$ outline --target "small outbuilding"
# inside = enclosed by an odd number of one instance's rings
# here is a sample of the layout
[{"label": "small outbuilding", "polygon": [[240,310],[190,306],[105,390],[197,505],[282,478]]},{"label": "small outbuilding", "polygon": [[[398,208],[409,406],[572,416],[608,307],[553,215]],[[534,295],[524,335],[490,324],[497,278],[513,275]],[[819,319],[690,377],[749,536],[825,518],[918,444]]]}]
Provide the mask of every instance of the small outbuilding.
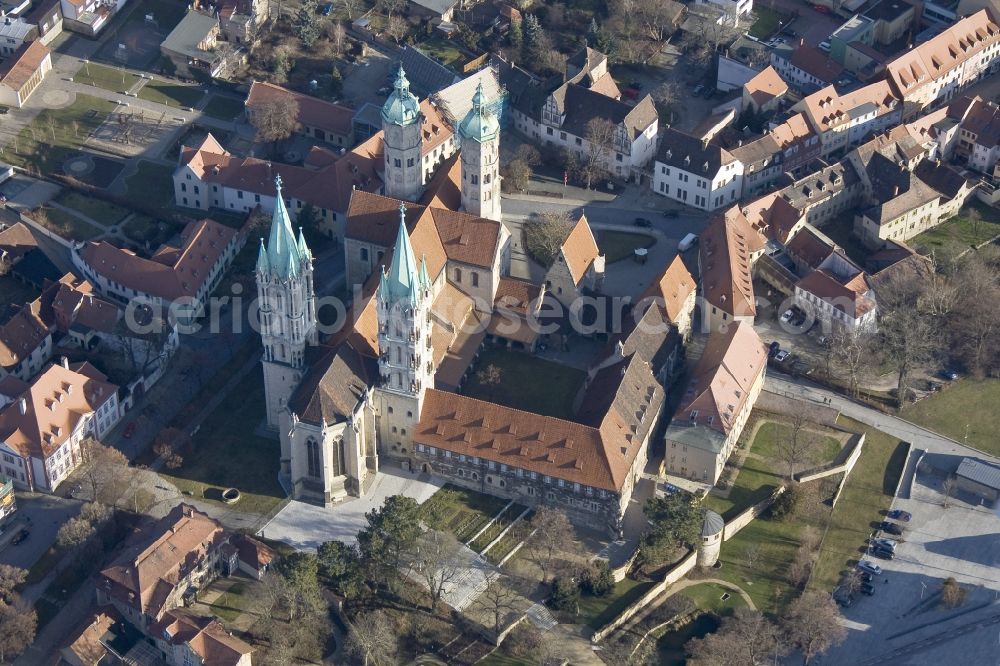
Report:
[{"label": "small outbuilding", "polygon": [[955,474],[955,487],[982,497],[992,503],[997,501],[1000,496],[1000,467],[995,466],[972,458],[963,458]]}]

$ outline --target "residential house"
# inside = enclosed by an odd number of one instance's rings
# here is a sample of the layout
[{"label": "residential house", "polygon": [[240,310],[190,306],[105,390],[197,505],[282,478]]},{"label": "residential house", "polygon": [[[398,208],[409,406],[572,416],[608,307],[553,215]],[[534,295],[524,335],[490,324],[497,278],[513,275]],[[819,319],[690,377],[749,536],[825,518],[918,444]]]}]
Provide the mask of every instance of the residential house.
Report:
[{"label": "residential house", "polygon": [[0,56],[7,57],[12,55],[26,42],[38,39],[38,30],[36,26],[19,17],[5,16],[0,23]]},{"label": "residential house", "polygon": [[954,153],[967,164],[970,168],[985,174],[991,174],[1000,156],[1000,107],[994,102],[985,101],[977,96],[973,98],[964,97],[952,103],[948,108],[948,117],[959,123],[958,140]]},{"label": "residential house", "polygon": [[63,18],[61,0],[44,0],[34,3],[29,11],[20,18],[36,28],[38,40],[47,45],[62,32],[63,24]]},{"label": "residential house", "polygon": [[23,222],[18,221],[0,230],[0,275],[7,275],[14,266],[30,253],[38,251],[38,245],[31,231]]},{"label": "residential house", "polygon": [[861,180],[852,164],[846,160],[827,165],[821,162],[817,166],[817,170],[805,176],[798,178],[774,194],[797,212],[800,220],[821,227],[854,206],[859,200],[861,193]]},{"label": "residential house", "polygon": [[876,302],[874,290],[870,284],[868,275],[841,251],[834,249],[818,266],[795,284],[795,304],[805,312],[815,316],[823,335],[829,335],[836,331],[854,332],[874,329],[876,322]]},{"label": "residential house", "polygon": [[770,61],[771,65],[791,87],[805,94],[811,93],[821,88],[841,82],[844,77],[844,68],[821,51],[800,41],[796,46],[782,46],[772,50]]},{"label": "residential house", "polygon": [[25,382],[29,381],[51,358],[53,351],[53,342],[52,331],[41,315],[41,301],[37,299],[34,303],[21,305],[8,304],[6,311],[0,314],[0,379],[10,376]]},{"label": "residential house", "polygon": [[20,109],[52,68],[50,51],[41,41],[36,40],[22,45],[6,60],[0,66],[0,104]]},{"label": "residential house", "polygon": [[135,301],[145,303],[159,312],[169,310],[180,321],[188,321],[199,313],[246,241],[244,231],[206,219],[186,225],[180,235],[181,247],[162,245],[148,259],[104,241],[77,243],[72,247],[71,256],[74,265],[100,294],[125,305]]},{"label": "residential house", "polygon": [[667,429],[664,469],[668,473],[715,485],[736,444],[764,384],[767,355],[765,347],[749,322],[734,322],[724,332],[714,331],[710,334],[703,353],[694,369],[673,420]]},{"label": "residential house", "polygon": [[129,629],[125,622],[114,608],[106,607],[89,611],[76,629],[72,631],[59,652],[62,662],[74,666],[105,666],[124,662],[129,651],[135,644],[128,640]]},{"label": "residential house", "polygon": [[81,442],[88,437],[100,439],[120,420],[121,412],[117,395],[118,387],[108,382],[107,377],[88,363],[69,364],[64,358],[63,363],[51,365],[29,384],[12,377],[5,378],[0,384],[4,405],[0,411],[0,455],[3,472],[19,488],[34,492],[54,492],[59,485],[81,462]]},{"label": "residential house", "polygon": [[83,34],[89,37],[96,37],[108,24],[112,17],[118,13],[125,5],[128,0],[60,0],[63,24],[66,29]]},{"label": "residential house", "polygon": [[348,148],[353,147],[353,109],[279,86],[270,83],[253,81],[245,103],[248,120],[252,117],[254,110],[258,105],[275,102],[286,103],[294,100],[298,109],[296,133],[337,147]]},{"label": "residential house", "polygon": [[261,28],[269,16],[269,4],[264,0],[223,0],[217,8],[222,38],[234,45],[252,44],[257,41]]},{"label": "residential house", "polygon": [[820,138],[822,156],[826,156],[837,151],[856,145],[869,136],[879,134],[901,122],[903,107],[895,97],[888,83],[884,81],[878,81],[840,96],[832,84],[806,97],[792,109],[803,112]]},{"label": "residential house", "polygon": [[744,84],[742,90],[742,108],[757,113],[765,113],[776,110],[781,101],[788,92],[788,86],[778,73],[773,66],[768,66]]},{"label": "residential house", "polygon": [[418,17],[427,18],[440,23],[446,23],[451,22],[456,5],[458,5],[458,0],[413,0],[410,4],[410,12],[413,16]]},{"label": "residential house", "polygon": [[195,615],[182,608],[166,611],[163,616],[149,631],[150,638],[159,651],[166,656],[166,666],[190,666],[195,663],[205,666],[251,666],[253,648],[244,641],[234,636],[216,618]]},{"label": "residential house", "polygon": [[236,49],[228,43],[221,40],[221,27],[219,17],[213,14],[204,13],[195,9],[189,9],[184,17],[163,41],[160,45],[161,54],[171,62],[177,75],[187,78],[194,78],[198,75],[214,78],[224,76],[238,63],[238,54]]},{"label": "residential house", "polygon": [[811,127],[804,114],[796,113],[781,123],[773,126],[758,138],[745,142],[740,140],[737,146],[729,148],[729,152],[742,164],[744,169],[741,199],[760,194],[770,189],[783,175],[788,174],[793,178],[820,155],[822,147],[819,136]]},{"label": "residential house", "polygon": [[723,11],[727,17],[738,17],[751,13],[753,8],[753,0],[697,0],[701,4],[710,4],[717,7]]},{"label": "residential house", "polygon": [[938,204],[937,216],[939,221],[943,221],[955,216],[968,201],[976,189],[976,180],[968,178],[950,165],[925,159],[920,162],[914,170],[914,175],[923,182],[941,195]]},{"label": "residential house", "polygon": [[545,276],[544,282],[547,292],[551,294],[565,306],[569,307],[586,291],[598,290],[603,283],[605,268],[605,257],[600,252],[594,235],[585,216],[581,216],[563,242]]},{"label": "residential house", "polygon": [[961,19],[930,40],[919,45],[887,64],[886,68],[889,81],[893,86],[897,95],[904,103],[904,119],[910,120],[926,107],[939,101],[949,101],[961,89],[995,72],[1000,62],[1000,27],[985,9]]},{"label": "residential house", "polygon": [[734,203],[742,193],[744,165],[728,151],[708,141],[698,139],[669,127],[664,133],[654,165],[652,188],[655,193],[703,210],[712,211]]},{"label": "residential house", "polygon": [[756,307],[752,281],[753,264],[764,251],[764,238],[751,224],[736,205],[716,213],[702,233],[699,242],[699,261],[703,330],[714,332],[728,329],[736,322],[754,323]]}]

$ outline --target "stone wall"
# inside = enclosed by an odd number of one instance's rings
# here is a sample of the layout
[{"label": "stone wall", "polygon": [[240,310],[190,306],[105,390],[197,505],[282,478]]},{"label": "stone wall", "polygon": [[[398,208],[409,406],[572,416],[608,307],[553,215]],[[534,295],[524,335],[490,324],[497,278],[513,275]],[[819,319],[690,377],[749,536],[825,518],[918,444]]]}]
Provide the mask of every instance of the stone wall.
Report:
[{"label": "stone wall", "polygon": [[811,421],[827,426],[836,427],[840,412],[836,408],[821,405],[811,401],[784,394],[775,393],[765,389],[759,395],[756,404],[757,409],[781,415],[790,415],[794,410],[805,409],[809,413]]},{"label": "stone wall", "polygon": [[772,505],[777,498],[786,490],[785,486],[779,486],[769,497],[748,508],[726,523],[723,533],[723,541],[727,541],[748,525]]},{"label": "stone wall", "polygon": [[852,447],[844,461],[840,463],[830,464],[802,472],[795,475],[795,479],[800,483],[804,483],[815,480],[842,473],[846,476],[850,473],[860,457],[866,437],[865,433],[861,433],[853,438],[847,447]]}]

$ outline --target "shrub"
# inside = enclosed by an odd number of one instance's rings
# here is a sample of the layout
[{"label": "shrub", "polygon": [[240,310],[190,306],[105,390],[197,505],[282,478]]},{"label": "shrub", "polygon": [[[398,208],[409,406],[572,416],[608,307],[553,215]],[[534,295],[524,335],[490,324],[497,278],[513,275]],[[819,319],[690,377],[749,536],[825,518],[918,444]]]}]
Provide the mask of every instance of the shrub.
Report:
[{"label": "shrub", "polygon": [[607,563],[603,560],[597,560],[593,565],[589,566],[582,571],[580,577],[580,587],[583,592],[592,596],[600,597],[608,594],[614,589],[615,583],[610,569]]},{"label": "shrub", "polygon": [[576,610],[579,599],[580,590],[578,586],[572,579],[564,577],[556,577],[552,583],[552,594],[549,601],[549,606],[556,610]]},{"label": "shrub", "polygon": [[794,512],[801,498],[801,492],[796,485],[790,485],[775,501],[770,510],[771,517],[775,519],[782,520],[791,516]]}]

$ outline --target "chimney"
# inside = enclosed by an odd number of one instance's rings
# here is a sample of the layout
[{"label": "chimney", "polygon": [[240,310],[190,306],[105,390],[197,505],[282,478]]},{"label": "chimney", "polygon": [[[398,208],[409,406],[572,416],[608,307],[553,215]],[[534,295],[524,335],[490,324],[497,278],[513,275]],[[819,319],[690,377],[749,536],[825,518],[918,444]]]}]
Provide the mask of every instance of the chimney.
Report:
[{"label": "chimney", "polygon": [[63,356],[61,359],[61,364],[63,368],[68,369],[69,369],[69,362],[67,357]]},{"label": "chimney", "polygon": [[804,41],[804,37],[800,37],[800,46],[804,46],[805,45]]},{"label": "chimney", "polygon": [[27,403],[26,398],[22,397],[19,401],[19,410],[21,415],[25,415],[27,411]]},{"label": "chimney", "polygon": [[895,197],[899,195],[899,186],[897,185],[895,185],[893,189],[893,196]]},{"label": "chimney", "polygon": [[615,352],[616,356],[620,358],[624,358],[625,354],[623,341],[619,340],[616,344]]}]

